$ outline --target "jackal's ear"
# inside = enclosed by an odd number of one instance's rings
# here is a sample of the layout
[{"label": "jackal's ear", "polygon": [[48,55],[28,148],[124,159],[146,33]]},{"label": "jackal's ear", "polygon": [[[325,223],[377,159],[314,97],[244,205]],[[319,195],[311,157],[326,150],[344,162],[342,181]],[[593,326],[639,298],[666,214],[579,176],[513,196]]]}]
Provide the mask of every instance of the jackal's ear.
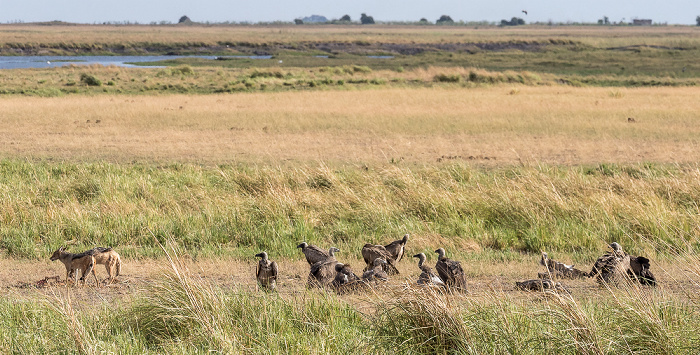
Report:
[{"label": "jackal's ear", "polygon": [[59,251],[64,251],[65,250],[65,246],[63,246],[59,248]]}]

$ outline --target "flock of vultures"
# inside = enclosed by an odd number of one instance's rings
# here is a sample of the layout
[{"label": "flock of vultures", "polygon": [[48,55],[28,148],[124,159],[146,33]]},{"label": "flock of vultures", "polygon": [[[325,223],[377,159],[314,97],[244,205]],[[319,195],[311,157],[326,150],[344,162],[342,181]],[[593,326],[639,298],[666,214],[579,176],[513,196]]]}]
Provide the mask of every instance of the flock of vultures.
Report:
[{"label": "flock of vultures", "polygon": [[[366,265],[361,275],[355,273],[349,265],[339,262],[334,255],[339,249],[332,247],[327,251],[305,242],[298,245],[310,266],[307,287],[329,288],[339,293],[343,293],[370,288],[374,285],[387,281],[391,276],[399,274],[396,264],[403,258],[406,244],[409,238],[407,233],[403,238],[384,245],[365,244],[362,249],[362,255]],[[538,274],[538,278],[515,283],[516,288],[529,291],[566,290],[557,279],[594,278],[599,284],[618,284],[622,282],[637,282],[643,285],[656,286],[656,280],[650,269],[649,259],[641,256],[633,256],[626,253],[618,243],[614,242],[608,245],[611,249],[598,259],[590,272],[585,272],[560,262],[549,259],[547,254],[543,252],[540,264],[546,267],[546,271]],[[418,267],[421,273],[417,280],[417,285],[441,288],[451,291],[467,291],[465,276],[460,262],[447,257],[444,249],[440,248],[434,251],[439,255],[435,266],[436,274],[430,266],[425,265],[426,255],[421,253],[412,256],[418,259]],[[261,289],[274,292],[278,275],[278,264],[270,259],[265,251],[255,255],[260,258],[256,268],[256,278]]]}]

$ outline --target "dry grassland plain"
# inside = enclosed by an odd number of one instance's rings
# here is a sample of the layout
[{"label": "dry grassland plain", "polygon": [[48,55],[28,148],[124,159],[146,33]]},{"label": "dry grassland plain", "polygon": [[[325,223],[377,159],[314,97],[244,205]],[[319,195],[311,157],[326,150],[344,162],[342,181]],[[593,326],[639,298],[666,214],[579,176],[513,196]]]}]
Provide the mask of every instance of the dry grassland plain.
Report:
[{"label": "dry grassland plain", "polygon": [[260,93],[225,95],[114,96],[45,98],[20,97],[0,98],[3,106],[3,126],[0,132],[0,154],[5,157],[28,157],[37,159],[131,161],[177,161],[208,164],[244,162],[278,164],[319,161],[335,164],[381,164],[399,160],[417,164],[435,164],[444,161],[472,161],[489,165],[507,165],[537,163],[570,165],[608,163],[689,163],[698,162],[700,129],[698,114],[700,107],[697,88],[621,88],[519,87],[514,95],[511,85],[471,89],[382,89],[351,91]]},{"label": "dry grassland plain", "polygon": [[[85,71],[108,79],[118,74],[127,93],[110,92],[108,85],[89,88],[78,80],[79,68],[0,72],[0,84],[29,90],[0,96],[0,311],[0,352],[5,353],[259,353],[452,353],[595,354],[618,353],[695,353],[700,343],[700,207],[700,91],[691,72],[680,87],[610,87],[569,85],[542,74],[543,80],[524,84],[512,82],[463,83],[473,70],[456,67],[344,74],[390,81],[396,75],[422,83],[416,86],[369,84],[210,94],[134,94],[128,83],[175,80],[194,84],[202,71],[231,80],[242,72],[218,67],[181,70],[139,69],[136,76],[127,69],[91,67]],[[221,45],[227,41],[257,43],[319,41],[422,43],[575,40],[589,46],[699,46],[698,29],[693,27],[615,28],[604,27],[436,28],[419,29],[409,26],[208,26],[43,26],[1,25],[5,52],[28,48],[67,49],[121,45],[142,49],[144,43]],[[385,244],[407,232],[412,235],[398,276],[371,291],[337,295],[330,291],[305,289],[309,269],[295,245],[303,239],[323,247],[340,246],[339,260],[361,273],[360,247],[366,242]],[[537,277],[540,250],[587,271],[611,241],[618,241],[630,252],[650,257],[658,287],[627,286],[607,288],[589,280],[561,280],[571,293],[528,293],[514,289],[515,281]],[[125,266],[115,285],[71,288],[38,280],[64,273],[63,265],[46,260],[53,249],[65,244],[73,251],[109,244],[121,252]],[[411,255],[423,251],[434,266],[434,249],[443,245],[464,267],[468,288],[464,294],[445,294],[415,287],[419,271]],[[265,249],[281,266],[278,292],[268,295],[256,289],[253,254]],[[82,90],[38,97],[28,93],[43,83]],[[435,76],[458,75],[459,84],[435,83]],[[320,75],[320,69],[292,68],[294,75]],[[95,268],[101,280],[107,276],[101,264]]]}]

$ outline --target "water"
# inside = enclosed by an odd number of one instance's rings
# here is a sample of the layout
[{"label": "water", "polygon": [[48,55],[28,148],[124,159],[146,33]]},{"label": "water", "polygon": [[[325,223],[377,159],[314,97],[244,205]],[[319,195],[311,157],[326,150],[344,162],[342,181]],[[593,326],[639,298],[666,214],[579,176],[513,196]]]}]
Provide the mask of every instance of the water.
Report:
[{"label": "water", "polygon": [[143,67],[135,64],[128,64],[126,63],[152,62],[182,58],[194,58],[215,59],[215,56],[172,56],[167,56],[0,56],[0,69],[42,68],[60,67],[70,65],[85,65],[98,64],[106,66],[113,65],[123,67]]}]

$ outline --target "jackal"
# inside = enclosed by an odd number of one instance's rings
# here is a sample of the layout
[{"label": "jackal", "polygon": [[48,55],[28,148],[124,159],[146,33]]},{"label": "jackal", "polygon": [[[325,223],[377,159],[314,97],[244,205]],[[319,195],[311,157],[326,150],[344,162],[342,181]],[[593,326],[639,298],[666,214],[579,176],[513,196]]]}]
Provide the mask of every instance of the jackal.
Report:
[{"label": "jackal", "polygon": [[116,277],[120,275],[121,271],[121,260],[119,254],[110,247],[109,248],[101,247],[97,247],[83,252],[79,255],[90,255],[94,257],[96,264],[103,264],[108,274],[107,283],[111,283]]},{"label": "jackal", "polygon": [[[75,254],[65,251],[65,247],[61,247],[56,250],[50,258],[51,261],[60,260],[65,265],[66,271],[66,286],[71,275],[75,275],[75,285],[77,285],[79,280],[85,283],[86,281],[86,276],[90,273],[92,273],[98,286],[99,286],[99,282],[94,271],[95,259],[93,256],[85,253]],[[78,281],[76,270],[81,270],[82,276]]]}]

